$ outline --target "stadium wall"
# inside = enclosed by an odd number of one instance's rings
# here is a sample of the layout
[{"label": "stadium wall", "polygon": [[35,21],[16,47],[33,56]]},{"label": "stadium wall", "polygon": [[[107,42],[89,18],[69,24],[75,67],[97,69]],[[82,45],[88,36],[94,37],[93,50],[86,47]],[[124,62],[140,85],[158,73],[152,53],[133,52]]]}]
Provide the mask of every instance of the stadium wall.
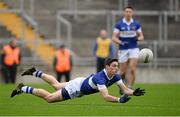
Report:
[{"label": "stadium wall", "polygon": [[[136,83],[180,83],[180,77],[179,79],[180,73],[180,69],[175,68],[175,69],[172,70],[172,68],[160,68],[156,69],[148,68],[138,68],[137,72],[137,76]],[[79,68],[74,68],[72,72],[72,78],[81,77],[85,77],[91,74],[91,73],[95,73],[96,70],[95,67],[77,67]],[[46,83],[40,79],[39,79],[32,77],[29,76],[25,77],[20,77],[18,74],[17,79],[17,83],[21,82],[28,83]],[[47,73],[55,76],[55,73],[51,71],[47,71],[49,72]]]}]

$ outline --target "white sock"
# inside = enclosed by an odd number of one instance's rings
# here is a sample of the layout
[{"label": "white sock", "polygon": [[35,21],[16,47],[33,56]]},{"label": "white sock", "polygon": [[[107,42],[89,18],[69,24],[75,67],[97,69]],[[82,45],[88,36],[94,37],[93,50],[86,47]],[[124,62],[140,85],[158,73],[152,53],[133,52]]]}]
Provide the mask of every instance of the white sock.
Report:
[{"label": "white sock", "polygon": [[39,70],[35,70],[37,71],[33,72],[33,76],[38,77],[36,78],[41,78],[43,73],[43,72]]},{"label": "white sock", "polygon": [[20,89],[25,93],[29,93],[32,94],[34,88],[28,86],[24,86]]},{"label": "white sock", "polygon": [[133,89],[132,85],[128,85],[129,90],[130,89]]}]

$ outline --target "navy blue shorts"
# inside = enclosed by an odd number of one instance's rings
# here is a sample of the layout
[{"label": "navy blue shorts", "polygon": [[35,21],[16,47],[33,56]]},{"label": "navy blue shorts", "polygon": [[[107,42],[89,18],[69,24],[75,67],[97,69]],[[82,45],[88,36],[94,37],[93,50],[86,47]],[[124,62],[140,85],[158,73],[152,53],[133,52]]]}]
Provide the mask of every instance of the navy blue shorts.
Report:
[{"label": "navy blue shorts", "polygon": [[64,100],[66,100],[71,99],[66,89],[64,88],[63,87],[61,91],[63,99]]}]

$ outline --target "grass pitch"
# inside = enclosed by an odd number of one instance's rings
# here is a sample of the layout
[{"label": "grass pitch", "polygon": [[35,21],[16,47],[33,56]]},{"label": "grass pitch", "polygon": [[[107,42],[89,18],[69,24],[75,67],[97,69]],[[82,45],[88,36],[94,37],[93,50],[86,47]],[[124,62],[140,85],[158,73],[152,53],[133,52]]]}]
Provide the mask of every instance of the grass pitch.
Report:
[{"label": "grass pitch", "polygon": [[[15,85],[0,84],[0,116],[9,115],[19,115],[23,116],[27,115],[30,116],[35,115],[39,116],[46,115],[55,115],[62,116],[66,115],[87,116],[85,115],[92,116],[110,116],[133,115],[137,116],[142,115],[146,115],[144,116],[151,115],[157,116],[170,115],[180,115],[180,84],[139,84],[134,87],[138,87],[145,88],[147,93],[141,97],[133,97],[129,102],[125,104],[105,102],[102,98],[98,93],[93,95],[85,96],[81,98],[50,104],[39,98],[33,96],[29,94],[24,94],[17,96],[13,98],[10,98],[10,94]],[[48,85],[44,84],[38,85],[30,84],[30,86],[46,89],[51,92],[54,90]],[[117,86],[113,86],[109,88],[110,94],[118,96],[118,90]]]}]

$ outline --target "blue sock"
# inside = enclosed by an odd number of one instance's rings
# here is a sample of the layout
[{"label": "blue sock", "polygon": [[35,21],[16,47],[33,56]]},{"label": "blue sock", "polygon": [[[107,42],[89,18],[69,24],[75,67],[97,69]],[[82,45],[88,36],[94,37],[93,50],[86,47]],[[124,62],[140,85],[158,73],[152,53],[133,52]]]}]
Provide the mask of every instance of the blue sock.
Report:
[{"label": "blue sock", "polygon": [[42,74],[43,72],[39,70],[35,70],[37,71],[33,72],[33,76],[38,77],[36,78],[41,78],[42,76]]},{"label": "blue sock", "polygon": [[25,93],[33,94],[32,93],[34,88],[28,86],[24,86],[20,89]]}]

